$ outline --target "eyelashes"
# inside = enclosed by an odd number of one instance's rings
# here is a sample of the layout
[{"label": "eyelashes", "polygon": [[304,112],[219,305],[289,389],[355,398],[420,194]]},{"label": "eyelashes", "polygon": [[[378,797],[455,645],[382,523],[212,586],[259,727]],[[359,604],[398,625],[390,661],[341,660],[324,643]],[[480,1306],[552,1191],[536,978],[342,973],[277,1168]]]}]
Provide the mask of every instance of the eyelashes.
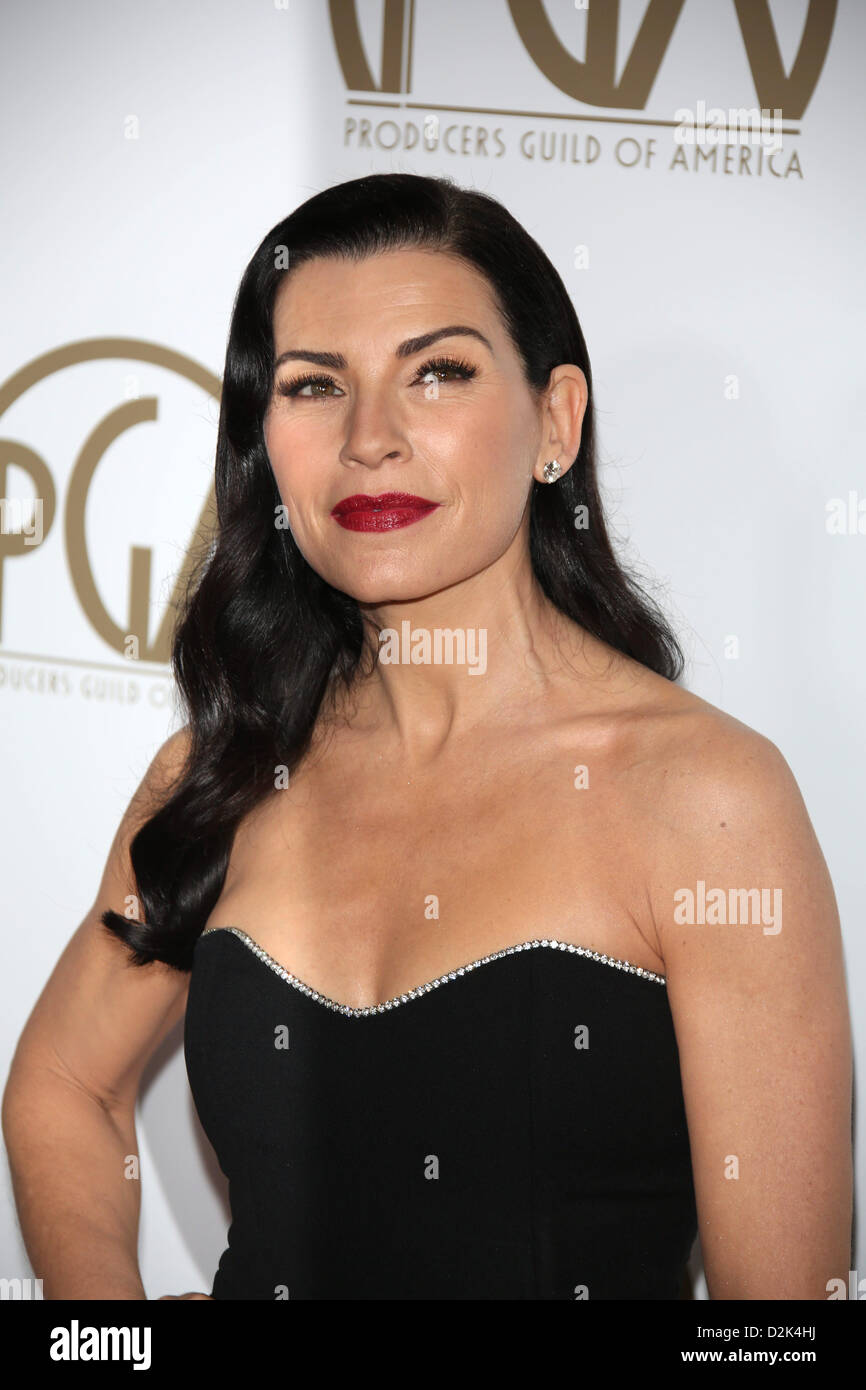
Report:
[{"label": "eyelashes", "polygon": [[[413,384],[418,384],[432,373],[452,371],[461,379],[470,381],[477,373],[477,368],[472,364],[461,359],[449,356],[432,359],[426,362],[419,368]],[[276,393],[289,397],[297,397],[306,386],[336,386],[333,377],[319,373],[308,373],[297,378],[279,383]],[[314,391],[302,399],[329,399],[327,393]]]}]

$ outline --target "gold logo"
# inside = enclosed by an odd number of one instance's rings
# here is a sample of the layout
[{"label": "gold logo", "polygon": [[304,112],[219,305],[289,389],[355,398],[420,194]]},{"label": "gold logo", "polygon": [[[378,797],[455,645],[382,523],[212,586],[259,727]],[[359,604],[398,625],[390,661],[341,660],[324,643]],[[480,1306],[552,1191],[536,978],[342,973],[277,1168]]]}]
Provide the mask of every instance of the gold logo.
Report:
[{"label": "gold logo", "polygon": [[[644,110],[686,0],[650,0],[618,82],[615,75],[620,0],[594,0],[587,6],[585,59],[579,61],[563,44],[551,24],[542,0],[508,0],[508,8],[520,39],[530,59],[549,80],[573,100],[597,107]],[[779,110],[786,119],[799,119],[806,110],[825,62],[837,10],[837,0],[810,0],[797,55],[790,73],[785,72],[768,0],[734,0],[736,14],[760,109]],[[379,80],[374,79],[361,39],[356,0],[328,0],[334,44],[347,89],[358,92],[407,93],[411,90],[413,34],[412,5],[403,0],[384,0],[382,49]]]},{"label": "gold logo", "polygon": [[[212,487],[200,514],[194,535],[155,637],[149,641],[148,618],[151,602],[151,549],[134,545],[130,551],[129,615],[125,628],[113,619],[98,590],[86,545],[85,514],[88,494],[99,463],[111,444],[126,430],[157,419],[158,399],[151,396],[129,400],[108,414],[90,433],[76,458],[69,478],[64,515],[64,537],[69,571],[77,598],[90,624],[109,646],[126,656],[133,636],[139,660],[162,663],[169,661],[174,605],[183,593],[191,568],[201,548],[209,543],[216,524],[215,500]],[[219,400],[220,379],[194,361],[164,346],[133,339],[110,338],[86,340],[60,347],[31,361],[0,386],[0,416],[31,387],[70,365],[102,359],[131,359],[162,367],[189,380]],[[44,459],[19,441],[0,438],[0,497],[7,498],[8,467],[15,466],[30,476],[39,503],[41,521],[38,539],[6,530],[0,531],[0,626],[2,622],[3,574],[6,560],[36,550],[50,532],[55,517],[57,498],[53,475]]]}]

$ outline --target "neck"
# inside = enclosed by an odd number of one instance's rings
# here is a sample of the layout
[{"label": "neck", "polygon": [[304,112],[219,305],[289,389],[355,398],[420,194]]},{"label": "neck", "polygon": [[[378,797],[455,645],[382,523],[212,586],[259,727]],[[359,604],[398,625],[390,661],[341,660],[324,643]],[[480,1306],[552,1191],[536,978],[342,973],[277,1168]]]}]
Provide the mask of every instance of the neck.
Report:
[{"label": "neck", "polygon": [[396,749],[404,765],[423,766],[451,746],[458,747],[462,737],[513,712],[523,711],[562,688],[564,681],[594,682],[596,699],[600,655],[610,651],[562,614],[545,596],[536,580],[527,554],[524,562],[503,573],[501,561],[480,574],[421,599],[360,606],[365,621],[370,673],[356,681],[349,698],[352,727],[375,734]]}]

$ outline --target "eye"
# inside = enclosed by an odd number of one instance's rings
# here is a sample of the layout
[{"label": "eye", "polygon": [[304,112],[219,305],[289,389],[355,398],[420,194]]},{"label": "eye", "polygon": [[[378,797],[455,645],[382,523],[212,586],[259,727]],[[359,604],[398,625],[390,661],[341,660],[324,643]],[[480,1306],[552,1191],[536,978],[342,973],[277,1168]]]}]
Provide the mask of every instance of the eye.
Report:
[{"label": "eye", "polygon": [[460,378],[468,380],[475,376],[478,369],[473,365],[460,359],[447,357],[429,360],[419,370],[417,380],[428,380],[431,375],[438,373],[453,372]]},{"label": "eye", "polygon": [[[336,386],[333,378],[319,374],[308,374],[292,380],[281,382],[277,388],[279,394],[290,397],[297,397],[308,386],[312,387],[323,386]],[[328,398],[324,392],[313,391],[306,399],[323,399]]]},{"label": "eye", "polygon": [[[277,390],[278,394],[288,397],[301,397],[305,399],[329,399],[328,387],[333,387],[339,391],[333,378],[324,374],[308,373],[297,378],[279,383]],[[423,383],[429,384],[431,378],[436,379],[441,374],[453,373],[459,379],[469,380],[477,374],[477,367],[461,359],[450,357],[439,357],[427,361],[419,369],[415,380],[417,384]],[[309,386],[310,393],[302,396]]]}]

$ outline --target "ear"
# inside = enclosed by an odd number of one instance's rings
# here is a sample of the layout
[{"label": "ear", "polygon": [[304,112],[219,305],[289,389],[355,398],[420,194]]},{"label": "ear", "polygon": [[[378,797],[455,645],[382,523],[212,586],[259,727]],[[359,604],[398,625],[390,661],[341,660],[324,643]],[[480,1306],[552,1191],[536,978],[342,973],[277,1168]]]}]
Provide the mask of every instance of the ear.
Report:
[{"label": "ear", "polygon": [[577,365],[568,363],[556,366],[551,372],[548,384],[543,396],[542,419],[543,443],[533,469],[533,475],[538,481],[547,482],[543,472],[545,465],[554,460],[558,462],[560,471],[555,476],[562,477],[572,465],[579,451],[583,421],[589,397],[588,385],[583,371]]}]

